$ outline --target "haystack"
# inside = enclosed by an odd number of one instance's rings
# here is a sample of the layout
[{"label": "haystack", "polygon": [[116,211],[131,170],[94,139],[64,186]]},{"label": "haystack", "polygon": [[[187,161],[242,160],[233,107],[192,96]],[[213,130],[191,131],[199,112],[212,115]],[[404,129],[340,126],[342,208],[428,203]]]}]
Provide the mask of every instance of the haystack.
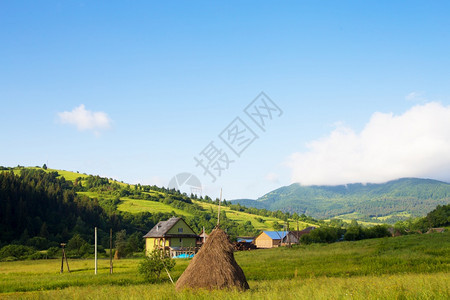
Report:
[{"label": "haystack", "polygon": [[233,251],[233,246],[230,241],[227,234],[217,226],[212,232],[198,253],[194,257],[184,272],[178,280],[176,284],[176,290],[187,288],[221,289],[228,288],[237,288],[241,290],[250,289],[244,273],[240,267],[235,261]]}]

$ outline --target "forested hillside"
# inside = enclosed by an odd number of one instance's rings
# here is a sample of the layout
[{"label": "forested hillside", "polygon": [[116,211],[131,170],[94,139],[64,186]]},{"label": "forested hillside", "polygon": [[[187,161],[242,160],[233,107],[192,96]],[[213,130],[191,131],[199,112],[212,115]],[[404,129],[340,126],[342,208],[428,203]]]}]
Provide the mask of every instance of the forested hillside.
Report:
[{"label": "forested hillside", "polygon": [[256,200],[233,200],[232,203],[239,203],[246,206],[289,212],[303,213],[316,218],[324,219],[339,217],[375,222],[383,222],[392,223],[412,217],[424,216],[438,205],[443,205],[450,202],[450,184],[428,179],[405,178],[381,184],[353,184],[334,186],[302,186],[298,184],[282,187],[267,194]]},{"label": "forested hillside", "polygon": [[77,195],[77,191],[84,188],[77,182],[66,181],[64,177],[59,177],[57,172],[46,172],[42,170],[22,169],[19,176],[10,171],[0,173],[0,243],[6,244],[11,242],[33,246],[39,249],[45,249],[50,246],[58,246],[62,242],[66,242],[78,233],[86,241],[92,242],[94,226],[99,227],[98,231],[101,243],[106,247],[109,242],[109,230],[117,231],[125,229],[131,234],[136,231],[135,228],[149,228],[164,216],[160,215],[144,214],[137,215],[123,214],[105,210],[97,199],[92,199],[83,195]]}]

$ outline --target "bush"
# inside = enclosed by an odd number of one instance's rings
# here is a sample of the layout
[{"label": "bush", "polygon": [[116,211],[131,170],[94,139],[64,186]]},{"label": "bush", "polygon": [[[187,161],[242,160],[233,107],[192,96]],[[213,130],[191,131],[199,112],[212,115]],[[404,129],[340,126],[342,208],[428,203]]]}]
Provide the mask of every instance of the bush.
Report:
[{"label": "bush", "polygon": [[344,235],[344,240],[348,241],[352,241],[359,240],[364,238],[364,233],[361,227],[359,225],[357,226],[352,226],[348,228]]},{"label": "bush", "polygon": [[115,247],[117,255],[118,259],[126,257],[128,255],[127,250],[126,231],[127,230],[122,230],[116,233]]},{"label": "bush", "polygon": [[365,238],[369,238],[367,239],[374,238],[389,237],[392,235],[391,234],[388,229],[385,225],[375,225],[377,226],[370,227],[364,230]]},{"label": "bush", "polygon": [[83,256],[88,248],[87,243],[79,234],[76,234],[68,241],[67,246],[67,255],[71,257],[79,257]]},{"label": "bush", "polygon": [[165,257],[163,252],[156,249],[151,252],[147,254],[142,262],[139,263],[138,272],[143,276],[146,281],[152,282],[156,282],[160,281],[161,272],[164,270],[170,271],[174,268],[175,264],[175,260],[169,257]]},{"label": "bush", "polygon": [[0,249],[0,260],[5,260],[3,259],[12,260],[16,260],[25,259],[29,256],[35,253],[36,251],[34,248],[26,246],[20,245],[7,245]]},{"label": "bush", "polygon": [[338,241],[338,239],[342,236],[343,230],[339,228],[331,227],[321,227],[314,230],[313,230],[308,234],[303,235],[300,239],[300,242],[305,244],[318,243],[330,243]]},{"label": "bush", "polygon": [[47,256],[50,258],[55,258],[60,257],[62,256],[62,252],[59,247],[50,247],[47,251]]},{"label": "bush", "polygon": [[29,259],[33,260],[44,259],[48,258],[47,254],[46,253],[42,253],[38,251],[35,252],[27,257]]}]

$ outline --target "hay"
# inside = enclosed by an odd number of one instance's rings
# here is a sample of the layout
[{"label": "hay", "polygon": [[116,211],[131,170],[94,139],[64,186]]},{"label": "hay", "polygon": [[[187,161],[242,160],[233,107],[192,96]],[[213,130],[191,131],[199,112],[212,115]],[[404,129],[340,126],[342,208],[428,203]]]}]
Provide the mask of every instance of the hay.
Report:
[{"label": "hay", "polygon": [[206,242],[192,260],[184,272],[178,280],[176,284],[176,289],[181,290],[187,288],[222,289],[227,288],[236,288],[242,290],[250,289],[244,273],[240,267],[235,261],[233,251],[233,247],[226,233],[217,226],[211,233]]}]

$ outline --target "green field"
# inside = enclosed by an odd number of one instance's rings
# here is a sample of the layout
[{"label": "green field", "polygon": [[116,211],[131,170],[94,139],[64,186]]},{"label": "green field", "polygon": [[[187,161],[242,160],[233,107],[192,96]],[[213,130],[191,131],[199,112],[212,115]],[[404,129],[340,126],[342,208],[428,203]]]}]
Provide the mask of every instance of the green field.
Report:
[{"label": "green field", "polygon": [[[160,202],[144,200],[131,199],[126,197],[124,198],[120,198],[121,202],[118,206],[118,210],[133,213],[145,212],[147,211],[153,213],[169,213],[174,212],[178,215],[187,216],[192,216],[191,213],[181,210]],[[243,223],[249,220],[255,228],[259,230],[273,230],[273,226],[274,222],[282,223],[282,220],[271,217],[262,217],[242,212],[234,211],[227,207],[221,207],[222,211],[225,211],[228,218],[239,223]],[[213,212],[217,212],[217,205],[202,202],[193,200],[193,202],[208,210],[212,208]],[[307,227],[307,223],[299,222],[301,228]],[[256,220],[258,217],[266,221],[260,222]],[[88,195],[91,197],[95,197],[92,193]]]},{"label": "green field", "polygon": [[409,213],[405,212],[401,212],[397,213],[381,217],[376,217],[377,220],[384,221],[391,217],[399,217],[410,218],[413,216]]},{"label": "green field", "polygon": [[[355,213],[340,215],[336,216],[336,218],[340,219],[345,222],[350,224],[352,221],[353,220],[358,220],[357,222],[362,225],[367,226],[379,225],[380,223],[364,221],[363,221],[360,219],[364,217],[362,214],[354,212]],[[325,221],[330,221],[330,219],[329,219]]]},{"label": "green field", "polygon": [[[114,261],[114,275],[109,275],[109,260],[99,260],[99,275],[93,275],[93,260],[69,260],[72,273],[59,274],[60,260],[0,262],[0,298],[43,299],[169,299],[449,299],[450,257],[450,232],[440,234],[418,235],[329,244],[321,244],[264,250],[237,252],[235,257],[247,276],[251,289],[245,292],[232,291],[185,291],[177,294],[169,281],[159,284],[147,284],[137,275],[137,265],[140,259],[127,259]],[[190,261],[180,259],[171,274],[176,280]]]},{"label": "green field", "polygon": [[58,172],[58,174],[62,177],[63,177],[67,180],[71,181],[75,181],[75,179],[79,177],[84,178],[88,176],[84,174],[81,174],[69,171],[61,170],[48,169],[45,171],[49,172],[53,171]]},{"label": "green field", "polygon": [[[170,213],[174,212],[178,215],[187,216],[192,216],[192,214],[188,212],[178,209],[166,204],[159,202],[147,200],[133,199],[125,197],[121,197],[120,200],[121,201],[117,208],[119,211],[123,211],[133,213],[147,212],[154,213]],[[85,195],[91,198],[101,198],[99,197],[107,198],[111,198],[112,196],[101,194],[94,192],[78,192],[78,194]]]},{"label": "green field", "polygon": [[133,213],[145,212],[147,211],[152,213],[169,213],[174,212],[178,215],[188,216],[192,216],[192,214],[188,212],[178,209],[166,204],[160,202],[145,200],[129,199],[131,198],[120,198],[121,202],[118,206],[118,210]]},{"label": "green field", "polygon": [[[259,230],[274,230],[273,227],[274,222],[278,222],[279,224],[283,224],[284,222],[278,218],[270,217],[259,216],[251,214],[245,212],[235,211],[225,206],[221,206],[221,210],[226,212],[226,216],[230,219],[239,223],[243,223],[249,221],[250,221],[255,228]],[[205,209],[208,210],[212,209],[217,214],[218,205],[193,200],[193,202],[201,206]],[[300,229],[310,226],[318,226],[299,221],[299,225]],[[291,226],[296,226],[293,220],[291,220]],[[265,221],[263,222],[258,221],[257,218],[261,218]]]},{"label": "green field", "polygon": [[[380,223],[373,222],[363,221],[360,219],[364,219],[364,215],[356,212],[352,212],[354,213],[339,215],[335,217],[338,218],[348,223],[349,223],[353,220],[358,220],[358,223],[367,226],[371,226],[379,224]],[[405,212],[398,212],[400,213],[395,213],[380,217],[373,217],[374,220],[378,220],[382,222],[383,222],[392,217],[397,217],[410,218],[413,216],[409,213]]]},{"label": "green field", "polygon": [[[28,169],[41,169],[46,172],[48,173],[51,172],[58,172],[59,175],[67,180],[71,181],[75,181],[76,178],[81,177],[83,178],[89,176],[85,174],[76,173],[76,172],[62,170],[52,169],[48,168],[50,169],[45,170],[41,168],[35,167],[25,167]],[[21,169],[23,168],[14,168],[13,170],[15,174],[20,175],[21,173]],[[0,170],[0,172],[6,172],[10,170],[8,170]]]}]

